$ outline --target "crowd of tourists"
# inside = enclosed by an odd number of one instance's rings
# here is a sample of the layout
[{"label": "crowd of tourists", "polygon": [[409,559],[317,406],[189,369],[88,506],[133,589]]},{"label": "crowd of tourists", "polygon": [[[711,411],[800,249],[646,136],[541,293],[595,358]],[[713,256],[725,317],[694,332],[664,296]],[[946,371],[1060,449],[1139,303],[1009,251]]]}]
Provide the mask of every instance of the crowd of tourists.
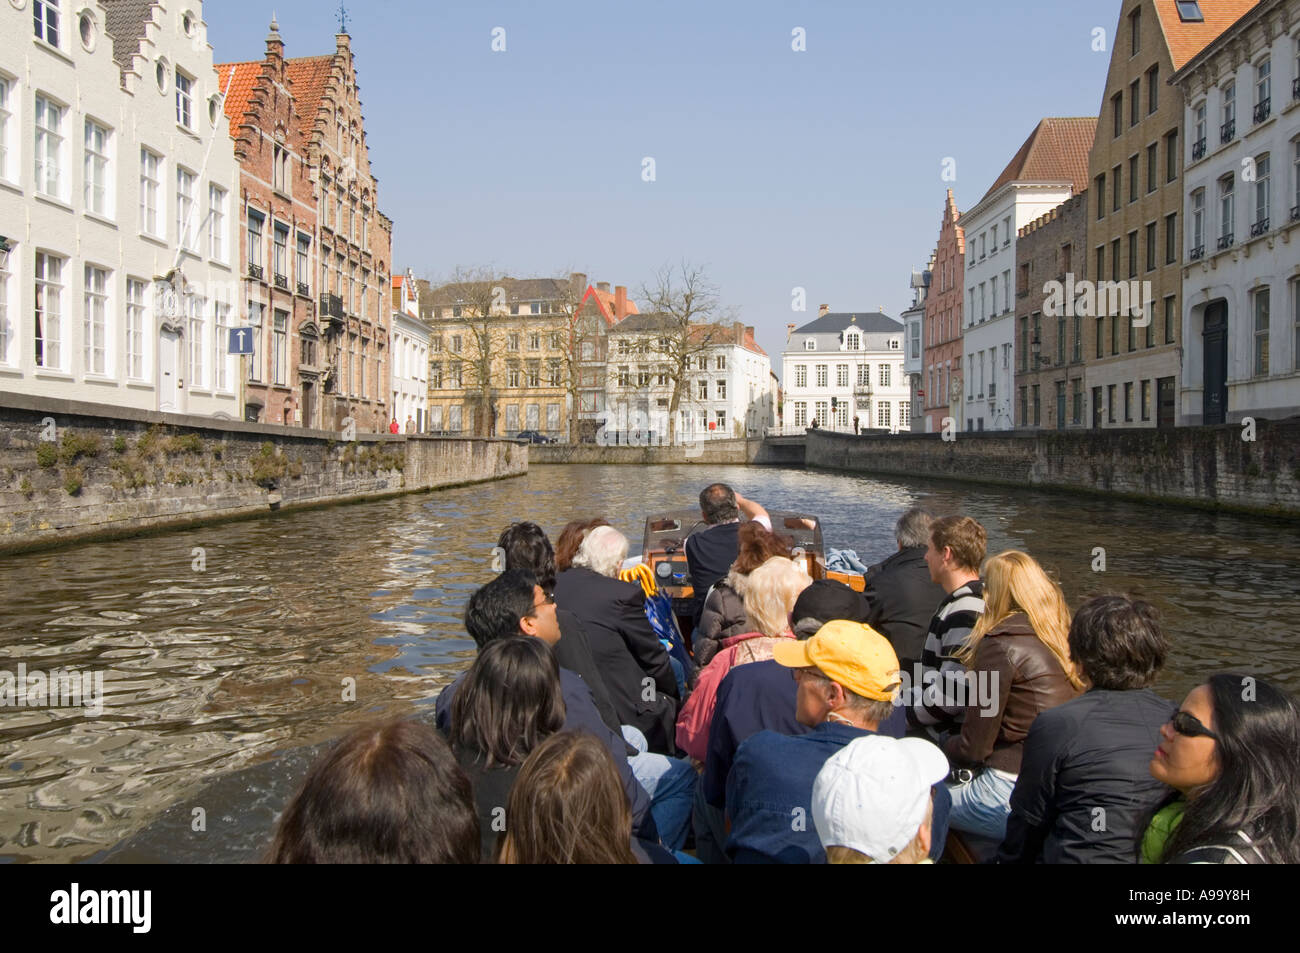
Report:
[{"label": "crowd of tourists", "polygon": [[471,666],[437,696],[432,717],[366,726],[347,735],[316,763],[280,818],[268,859],[278,863],[933,863],[942,856],[963,863],[1300,863],[1300,706],[1288,693],[1252,674],[1211,674],[1177,704],[1152,688],[1170,651],[1157,609],[1146,601],[1118,594],[1093,597],[1071,611],[1061,587],[1031,555],[1014,549],[988,555],[986,531],[974,518],[909,509],[896,521],[894,554],[866,572],[861,590],[826,577],[777,530],[764,507],[719,483],[700,494],[703,529],[689,534],[683,546],[696,599],[684,636],[652,572],[628,559],[628,539],[603,519],[574,520],[552,541],[536,522],[515,522],[500,534],[506,569],[470,596],[463,624],[479,650]]}]

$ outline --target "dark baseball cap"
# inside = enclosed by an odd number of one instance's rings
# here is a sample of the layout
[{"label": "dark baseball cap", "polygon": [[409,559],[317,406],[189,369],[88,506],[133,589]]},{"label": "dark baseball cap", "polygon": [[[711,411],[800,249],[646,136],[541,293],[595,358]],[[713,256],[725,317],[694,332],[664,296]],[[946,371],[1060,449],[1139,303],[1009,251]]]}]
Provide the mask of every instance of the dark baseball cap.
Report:
[{"label": "dark baseball cap", "polygon": [[[797,634],[803,637],[811,636],[821,625],[831,621],[840,620],[862,623],[867,622],[867,604],[861,595],[842,582],[830,579],[822,579],[814,582],[801,593],[794,604],[791,615]],[[814,618],[820,624],[803,633],[798,632],[800,621]]]}]

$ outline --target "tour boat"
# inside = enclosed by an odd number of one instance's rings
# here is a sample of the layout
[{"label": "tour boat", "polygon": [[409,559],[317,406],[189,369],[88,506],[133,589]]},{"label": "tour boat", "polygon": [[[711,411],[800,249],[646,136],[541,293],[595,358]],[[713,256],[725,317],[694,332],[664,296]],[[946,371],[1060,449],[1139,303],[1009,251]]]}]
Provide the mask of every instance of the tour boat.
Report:
[{"label": "tour boat", "polygon": [[[683,631],[687,631],[695,606],[695,592],[690,575],[685,553],[686,540],[694,533],[707,530],[710,526],[702,520],[698,509],[685,509],[650,515],[645,522],[641,560],[650,567],[659,589],[672,599],[674,612],[682,623]],[[775,511],[768,513],[775,532],[793,541],[794,556],[814,580],[828,578],[837,580],[860,592],[864,587],[863,577],[858,574],[827,569],[821,525],[818,516],[806,513]]]}]

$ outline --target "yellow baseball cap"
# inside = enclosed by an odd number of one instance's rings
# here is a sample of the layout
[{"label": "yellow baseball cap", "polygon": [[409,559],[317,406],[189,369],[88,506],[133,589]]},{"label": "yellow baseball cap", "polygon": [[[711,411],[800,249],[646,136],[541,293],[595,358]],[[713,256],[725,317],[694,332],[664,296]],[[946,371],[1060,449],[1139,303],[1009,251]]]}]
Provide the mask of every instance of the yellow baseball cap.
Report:
[{"label": "yellow baseball cap", "polygon": [[842,620],[827,622],[808,640],[777,640],[774,646],[774,659],[783,666],[793,668],[815,667],[828,678],[857,695],[877,701],[892,701],[900,682],[899,675],[900,666],[895,651],[887,639],[868,625]]}]

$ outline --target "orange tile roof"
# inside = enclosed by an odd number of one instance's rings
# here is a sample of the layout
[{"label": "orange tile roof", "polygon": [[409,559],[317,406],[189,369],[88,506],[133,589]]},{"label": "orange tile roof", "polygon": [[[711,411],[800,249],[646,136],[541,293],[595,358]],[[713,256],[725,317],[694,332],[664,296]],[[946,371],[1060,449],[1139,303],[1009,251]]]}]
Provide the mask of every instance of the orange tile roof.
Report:
[{"label": "orange tile roof", "polygon": [[[614,315],[614,309],[616,297],[613,293],[601,291],[590,285],[592,291],[610,315]],[[627,311],[625,316],[639,313],[637,306],[631,298],[627,298],[626,303]]]},{"label": "orange tile roof", "polygon": [[[240,125],[249,105],[252,92],[261,73],[263,61],[219,64],[215,67],[218,73],[219,89],[227,94],[224,103],[224,110],[229,121],[229,130],[232,138],[238,138]],[[226,93],[228,81],[231,87]],[[233,82],[229,81],[233,71]]]},{"label": "orange tile roof", "polygon": [[287,73],[295,103],[297,123],[297,133],[304,142],[309,139],[314,128],[321,100],[328,85],[335,59],[335,54],[321,56],[294,58],[286,60]]},{"label": "orange tile roof", "polygon": [[1097,121],[1096,117],[1049,118],[1042,119],[1008,165],[995,181],[981,201],[986,199],[1004,185],[1018,181],[1070,181],[1076,193],[1083,191],[1089,182],[1089,155],[1093,142]]},{"label": "orange tile roof", "polygon": [[1195,23],[1184,23],[1179,17],[1175,0],[1153,0],[1159,22],[1169,49],[1175,71],[1180,69],[1226,30],[1237,20],[1257,5],[1258,0],[1198,0],[1205,22]]}]

